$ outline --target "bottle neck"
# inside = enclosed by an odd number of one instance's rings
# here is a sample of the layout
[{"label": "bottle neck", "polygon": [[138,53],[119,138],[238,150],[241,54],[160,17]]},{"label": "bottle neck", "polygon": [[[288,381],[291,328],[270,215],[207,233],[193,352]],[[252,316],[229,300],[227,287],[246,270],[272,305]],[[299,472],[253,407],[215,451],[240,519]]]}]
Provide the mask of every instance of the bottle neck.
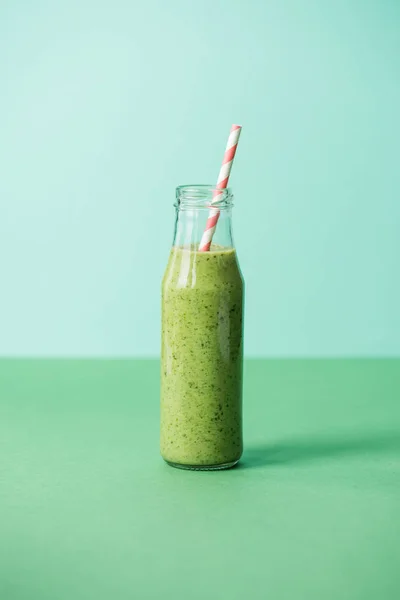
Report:
[{"label": "bottle neck", "polygon": [[[182,210],[177,208],[174,238],[173,246],[188,247],[192,249],[198,248],[206,228],[208,217],[210,211],[199,209]],[[223,210],[219,212],[218,220],[212,240],[211,244],[230,248],[234,247],[232,234],[231,211]]]},{"label": "bottle neck", "polygon": [[234,248],[231,219],[232,215],[233,197],[230,189],[218,189],[211,186],[182,186],[177,188],[176,200],[176,219],[173,245],[195,249],[199,248],[210,215],[217,215],[217,221],[212,238],[212,246]]}]

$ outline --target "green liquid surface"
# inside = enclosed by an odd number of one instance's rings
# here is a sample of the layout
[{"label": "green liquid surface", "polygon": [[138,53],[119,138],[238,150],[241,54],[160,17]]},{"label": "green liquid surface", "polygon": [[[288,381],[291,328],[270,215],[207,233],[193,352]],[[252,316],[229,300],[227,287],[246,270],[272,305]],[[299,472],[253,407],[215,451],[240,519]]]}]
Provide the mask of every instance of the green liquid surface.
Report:
[{"label": "green liquid surface", "polygon": [[161,452],[164,459],[172,463],[195,466],[219,465],[238,461],[242,452],[242,364],[243,346],[242,339],[243,281],[238,265],[235,250],[213,246],[210,252],[199,253],[195,250],[173,247],[162,285],[162,350],[161,373]]}]

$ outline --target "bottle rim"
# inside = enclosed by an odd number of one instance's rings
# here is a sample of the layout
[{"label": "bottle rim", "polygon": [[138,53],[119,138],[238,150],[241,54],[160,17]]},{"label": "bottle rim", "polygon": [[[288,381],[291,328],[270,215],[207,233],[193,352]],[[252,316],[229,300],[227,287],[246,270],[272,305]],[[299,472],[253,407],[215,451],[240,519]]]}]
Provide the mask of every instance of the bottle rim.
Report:
[{"label": "bottle rim", "polygon": [[175,207],[182,209],[182,208],[211,209],[209,208],[227,209],[233,207],[233,194],[231,188],[219,188],[215,186],[204,184],[193,184],[189,185],[181,185],[176,188],[176,200]]}]

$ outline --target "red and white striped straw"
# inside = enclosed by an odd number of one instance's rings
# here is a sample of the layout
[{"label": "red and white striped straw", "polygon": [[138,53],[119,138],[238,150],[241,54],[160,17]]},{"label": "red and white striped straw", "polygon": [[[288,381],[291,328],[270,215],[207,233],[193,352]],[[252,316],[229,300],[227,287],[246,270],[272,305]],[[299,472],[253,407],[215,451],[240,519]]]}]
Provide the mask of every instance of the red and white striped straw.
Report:
[{"label": "red and white striped straw", "polygon": [[[213,194],[212,204],[220,200],[223,193],[217,190],[224,189],[228,186],[229,178],[238,143],[242,127],[236,124],[232,125],[217,182],[216,189]],[[199,252],[205,252],[210,250],[211,243],[216,227],[219,218],[220,212],[217,208],[211,208],[203,235],[199,247]]]}]

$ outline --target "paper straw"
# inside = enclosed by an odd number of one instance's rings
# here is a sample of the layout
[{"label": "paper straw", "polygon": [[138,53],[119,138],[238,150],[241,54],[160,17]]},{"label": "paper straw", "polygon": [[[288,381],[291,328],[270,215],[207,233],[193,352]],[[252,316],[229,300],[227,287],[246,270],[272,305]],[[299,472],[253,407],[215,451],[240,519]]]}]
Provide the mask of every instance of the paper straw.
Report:
[{"label": "paper straw", "polygon": [[[236,124],[232,125],[217,182],[216,189],[213,193],[212,203],[217,203],[221,198],[223,194],[222,190],[227,187],[231,170],[237,147],[242,127]],[[203,235],[199,247],[199,251],[202,252],[209,251],[220,213],[219,208],[211,208]]]}]

